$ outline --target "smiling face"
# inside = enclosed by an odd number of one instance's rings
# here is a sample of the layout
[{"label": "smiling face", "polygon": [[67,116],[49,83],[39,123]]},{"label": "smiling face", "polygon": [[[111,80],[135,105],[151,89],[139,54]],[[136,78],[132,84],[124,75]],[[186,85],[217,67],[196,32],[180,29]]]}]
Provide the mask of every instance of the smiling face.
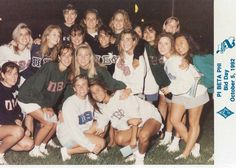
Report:
[{"label": "smiling face", "polygon": [[158,49],[161,55],[166,56],[164,57],[169,57],[172,51],[171,40],[167,37],[161,37],[158,43]]},{"label": "smiling face", "polygon": [[71,65],[72,61],[72,50],[68,49],[69,48],[65,48],[61,51],[61,55],[59,57],[59,61],[60,59],[59,64],[62,66],[60,67],[65,67],[62,69],[65,69]]},{"label": "smiling face", "polygon": [[111,36],[110,35],[105,33],[105,31],[100,31],[98,37],[99,42],[101,47],[104,48],[108,47],[109,45]]},{"label": "smiling face", "polygon": [[16,68],[10,69],[12,68],[7,68],[6,72],[5,73],[1,72],[1,75],[3,79],[3,83],[5,86],[10,88],[16,84],[18,79],[18,72]]},{"label": "smiling face", "polygon": [[84,22],[88,30],[89,29],[96,30],[96,29],[98,22],[97,17],[95,13],[89,12],[88,14],[87,12],[86,18],[85,16]]},{"label": "smiling face", "polygon": [[17,43],[22,46],[25,47],[29,44],[30,40],[30,34],[26,28],[22,28],[21,30],[20,28],[19,36],[17,40]]},{"label": "smiling face", "polygon": [[177,53],[182,56],[186,56],[190,48],[189,49],[189,45],[188,42],[184,36],[179,36],[181,37],[177,37],[175,41],[175,48]]},{"label": "smiling face", "polygon": [[176,20],[172,19],[171,19],[166,23],[164,31],[168,33],[175,34],[178,30],[178,22]]},{"label": "smiling face", "polygon": [[155,41],[156,37],[156,31],[153,29],[148,27],[144,29],[143,37],[145,41],[146,40],[149,44],[153,45]]},{"label": "smiling face", "polygon": [[77,32],[72,32],[70,36],[71,37],[71,41],[73,45],[74,48],[76,48],[81,44],[82,44],[84,40],[84,35],[79,31],[75,31]]},{"label": "smiling face", "polygon": [[135,46],[136,43],[131,34],[127,33],[125,34],[123,34],[121,38],[120,45],[123,51],[127,53],[132,54],[133,50],[134,50]]},{"label": "smiling face", "polygon": [[74,10],[66,10],[64,14],[64,16],[65,24],[70,27],[71,26],[74,24],[77,17],[76,11]]},{"label": "smiling face", "polygon": [[87,48],[80,48],[79,50],[78,48],[76,59],[76,61],[79,66],[84,69],[88,69],[90,64],[90,57],[92,56],[89,49]]},{"label": "smiling face", "polygon": [[61,39],[59,31],[56,29],[52,29],[52,31],[48,34],[47,39],[48,44],[49,48],[52,48],[60,42],[60,37]]},{"label": "smiling face", "polygon": [[104,90],[101,86],[97,85],[93,85],[90,87],[90,91],[94,100],[97,102],[101,102],[100,103],[104,102],[104,101],[108,96],[106,90]]},{"label": "smiling face", "polygon": [[88,81],[86,79],[82,78],[78,79],[74,84],[74,88],[73,86],[76,95],[82,99],[85,99],[88,93],[89,88],[88,85]]},{"label": "smiling face", "polygon": [[113,22],[114,30],[115,33],[119,33],[124,30],[125,21],[124,16],[123,14],[119,13],[117,13],[114,18]]}]

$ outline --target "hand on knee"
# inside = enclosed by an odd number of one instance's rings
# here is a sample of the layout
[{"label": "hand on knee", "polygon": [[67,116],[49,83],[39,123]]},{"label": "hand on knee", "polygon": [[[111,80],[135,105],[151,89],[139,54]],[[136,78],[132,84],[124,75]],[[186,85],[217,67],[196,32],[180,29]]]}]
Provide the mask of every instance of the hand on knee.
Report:
[{"label": "hand on knee", "polygon": [[133,126],[137,126],[143,121],[139,118],[133,118],[128,120],[128,124]]}]

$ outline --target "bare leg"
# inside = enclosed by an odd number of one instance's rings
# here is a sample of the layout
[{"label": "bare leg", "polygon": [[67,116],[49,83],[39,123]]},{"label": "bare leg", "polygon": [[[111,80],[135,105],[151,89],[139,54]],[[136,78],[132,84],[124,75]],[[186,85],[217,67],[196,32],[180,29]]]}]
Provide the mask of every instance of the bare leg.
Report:
[{"label": "bare leg", "polygon": [[146,121],[143,127],[140,131],[139,134],[138,138],[139,142],[139,150],[140,154],[142,154],[146,153],[147,149],[149,145],[149,141],[151,137],[157,133],[160,129],[161,125],[162,124],[157,121],[153,119],[150,119]]},{"label": "bare leg", "polygon": [[189,109],[189,124],[190,126],[188,136],[188,140],[185,148],[183,154],[186,156],[188,156],[190,153],[193,147],[196,142],[200,132],[200,127],[199,123],[203,107],[203,105],[192,109]]},{"label": "bare leg", "polygon": [[35,141],[35,145],[38,146],[42,143],[42,142],[47,136],[53,127],[53,124],[48,122],[45,120],[44,119],[43,112],[40,108],[39,110],[37,110],[33,112],[29,113],[29,115],[33,117],[33,118],[37,120],[41,123],[41,127],[36,136]]},{"label": "bare leg", "polygon": [[0,153],[4,153],[13,146],[19,141],[23,138],[24,134],[24,129],[22,127],[15,125],[4,125],[0,126],[0,132],[1,132],[0,136],[0,140],[2,140],[2,143],[0,145]]}]

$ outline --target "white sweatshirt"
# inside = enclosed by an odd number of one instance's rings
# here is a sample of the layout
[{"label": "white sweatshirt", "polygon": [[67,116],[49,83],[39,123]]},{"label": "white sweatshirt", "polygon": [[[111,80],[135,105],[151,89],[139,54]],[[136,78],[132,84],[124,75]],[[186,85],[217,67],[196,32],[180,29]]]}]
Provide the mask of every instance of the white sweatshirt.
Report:
[{"label": "white sweatshirt", "polygon": [[171,83],[168,87],[169,91],[172,92],[173,95],[187,95],[187,94],[191,87],[194,83],[194,77],[190,68],[183,70],[178,66],[182,63],[182,57],[174,55],[167,59],[164,66],[164,69],[166,73],[171,81]]},{"label": "white sweatshirt", "polygon": [[30,50],[28,49],[24,49],[24,50],[19,52],[19,54],[17,54],[15,53],[13,48],[7,45],[4,45],[0,46],[0,66],[1,68],[3,64],[10,61],[16,63],[19,67],[21,73],[23,71],[29,66],[31,58],[30,54]]},{"label": "white sweatshirt", "polygon": [[130,70],[130,74],[126,75],[124,73],[122,69],[120,68],[119,67],[120,58],[118,58],[116,62],[115,69],[113,76],[114,79],[119,80],[126,84],[127,86],[128,89],[129,87],[132,91],[132,94],[138,94],[143,93],[144,83],[144,79],[146,74],[146,70],[144,58],[145,57],[141,56],[139,58],[139,66],[134,69],[132,65],[133,61],[133,55],[127,55],[127,53],[124,57],[124,62],[125,60],[124,67],[125,67]]},{"label": "white sweatshirt", "polygon": [[125,130],[130,128],[127,122],[130,119],[134,118],[138,118],[142,119],[142,123],[138,126],[142,126],[148,119],[153,118],[162,123],[161,117],[159,112],[155,106],[148,102],[141,99],[136,96],[130,96],[126,99],[122,100],[119,98],[122,92],[123,91],[116,91],[114,95],[115,96],[112,96],[107,104],[101,104],[99,103],[98,105],[101,110],[101,111],[107,118],[103,120],[103,124],[101,121],[99,127],[105,126],[110,120],[112,125],[115,129],[121,130]]},{"label": "white sweatshirt", "polygon": [[144,52],[144,56],[146,67],[146,74],[145,79],[144,94],[154,94],[158,93],[159,87],[155,80],[155,79],[151,70],[147,54],[146,50],[146,48]]},{"label": "white sweatshirt", "polygon": [[66,100],[63,104],[62,110],[62,114],[64,121],[63,123],[59,123],[57,127],[57,136],[59,137],[68,136],[73,137],[74,140],[81,146],[89,150],[89,151],[93,151],[95,144],[94,144],[85,136],[83,132],[89,129],[92,125],[94,117],[94,110],[88,99],[88,97],[87,96],[85,100],[80,99],[77,95],[73,95],[66,99]]}]

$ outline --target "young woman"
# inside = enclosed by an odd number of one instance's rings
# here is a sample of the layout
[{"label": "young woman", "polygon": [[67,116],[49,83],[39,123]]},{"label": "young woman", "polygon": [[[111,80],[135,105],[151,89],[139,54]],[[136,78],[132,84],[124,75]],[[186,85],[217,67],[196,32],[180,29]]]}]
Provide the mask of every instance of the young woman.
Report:
[{"label": "young woman", "polygon": [[44,31],[41,40],[41,44],[39,45],[35,44],[32,46],[31,55],[31,63],[29,67],[26,71],[26,79],[28,78],[36,72],[41,66],[50,61],[52,61],[56,60],[61,44],[61,38],[62,32],[59,26],[55,25],[49,25]]},{"label": "young woman", "polygon": [[[178,56],[173,56],[166,54],[166,56],[169,56],[165,64],[165,70],[171,81],[171,84],[167,87],[160,89],[165,94],[172,91],[173,97],[171,103],[170,120],[176,130],[184,140],[186,142],[186,146],[183,153],[179,156],[174,159],[186,159],[189,155],[194,146],[198,136],[200,130],[199,126],[199,122],[203,105],[209,100],[208,93],[207,95],[206,88],[202,85],[197,85],[196,91],[196,95],[190,95],[190,92],[195,81],[195,77],[199,77],[199,75],[192,65],[189,65],[188,69],[181,69],[181,65],[183,61],[182,57]],[[173,37],[167,34],[161,34],[159,39],[158,46],[159,52],[164,55],[164,54],[169,52],[167,51],[174,46],[174,41]],[[184,123],[182,123],[182,119],[186,109],[188,109],[189,115],[189,123],[190,127],[188,132]]]},{"label": "young woman", "polygon": [[92,50],[98,45],[97,37],[98,33],[98,31],[99,27],[103,24],[102,21],[102,20],[97,10],[95,9],[89,9],[84,12],[84,17],[81,21],[81,25],[86,31],[85,37],[85,41],[91,46]]},{"label": "young woman", "polygon": [[[103,115],[107,116],[107,120],[103,119],[103,125],[106,125],[110,119],[112,127],[115,129],[115,141],[117,145],[124,146],[129,145],[134,149],[137,145],[139,149],[135,151],[132,158],[136,160],[134,164],[144,164],[144,158],[146,153],[149,146],[149,142],[152,136],[153,136],[160,130],[162,123],[161,117],[157,109],[151,104],[141,99],[136,96],[130,96],[126,99],[120,100],[121,91],[116,91],[113,95],[109,94],[105,86],[98,80],[90,81],[90,90],[93,98],[96,102]],[[131,159],[129,157],[129,162]]]},{"label": "young woman", "polygon": [[34,118],[40,122],[41,127],[35,138],[35,145],[32,151],[28,154],[32,157],[40,157],[45,158],[44,154],[49,155],[45,147],[47,143],[55,132],[56,125],[55,123],[57,119],[55,114],[53,108],[56,104],[64,89],[68,79],[69,71],[72,60],[72,55],[73,49],[67,46],[63,46],[60,50],[58,57],[57,62],[52,61],[44,65],[33,75],[28,79],[25,82],[21,87],[19,91],[19,104],[23,111]]},{"label": "young woman", "polygon": [[[214,85],[213,66],[214,62],[213,61],[214,59],[212,54],[200,54],[199,46],[196,43],[193,39],[190,34],[184,33],[180,33],[176,35],[175,42],[175,48],[177,52],[179,55],[184,57],[188,62],[189,65],[189,63],[193,63],[193,64],[200,74],[202,74],[200,80],[201,85],[204,85],[207,89],[208,93],[212,94]],[[202,103],[195,107],[188,110],[190,114],[197,113],[195,117],[195,115],[189,115],[189,121],[190,119],[194,121],[194,125],[190,125],[191,130],[190,128],[189,134],[193,136],[198,137],[199,131],[199,122],[202,110],[204,103]],[[200,156],[200,145],[199,143],[195,143],[195,144],[191,151],[191,154],[196,158]],[[195,97],[194,101],[198,101],[200,98]],[[187,152],[184,152],[190,150],[186,146],[186,150],[182,153],[186,153]],[[193,142],[188,142],[191,143],[197,142],[196,141],[196,139],[193,140]],[[206,91],[203,90],[202,95],[204,95]],[[194,131],[194,129],[196,130],[198,131]],[[200,89],[200,85],[199,88],[197,89]]]},{"label": "young woman", "polygon": [[79,75],[74,78],[73,83],[73,87],[75,94],[66,99],[67,100],[63,103],[62,112],[62,117],[64,121],[58,124],[57,131],[57,136],[59,140],[63,147],[61,149],[62,160],[65,161],[70,159],[72,154],[81,153],[94,152],[92,153],[88,153],[88,156],[92,159],[96,159],[98,154],[105,146],[105,139],[98,135],[105,130],[100,130],[97,126],[97,122],[93,121],[96,117],[98,121],[100,115],[96,112],[95,112],[93,107],[90,102],[88,96],[89,87],[88,86],[88,80],[87,76],[83,75]]},{"label": "young woman", "polygon": [[85,39],[85,32],[83,28],[79,25],[76,24],[72,26],[70,34],[70,41],[74,49],[74,53],[73,55],[75,56],[76,51],[80,44],[84,43]]},{"label": "young woman", "polygon": [[[145,41],[145,50],[144,54],[147,70],[147,74],[145,80],[145,91],[144,89],[145,96],[147,101],[152,102],[157,101],[158,99],[158,93],[160,81],[159,78],[161,76],[166,76],[167,81],[165,86],[169,85],[169,81],[170,82],[166,74],[165,74],[163,66],[159,64],[158,60],[160,59],[160,55],[157,51],[155,46],[155,42],[157,35],[157,31],[153,25],[151,24],[147,24],[144,29],[143,38]],[[158,69],[159,66],[159,71]]]},{"label": "young woman", "polygon": [[200,81],[207,89],[208,93],[212,94],[213,93],[214,85],[214,72],[213,70],[214,58],[212,54],[206,54],[200,51],[200,47],[198,45],[194,40],[190,34],[186,33],[177,33],[175,37],[175,48],[177,53],[181,56],[182,56],[188,60],[188,62],[193,64],[200,74],[202,74],[201,77]]},{"label": "young woman", "polygon": [[24,131],[23,125],[24,127],[23,121],[24,117],[19,106],[17,102],[16,96],[17,92],[16,88],[17,88],[16,84],[19,76],[19,68],[15,63],[11,62],[6,63],[2,65],[0,80],[0,93],[1,91],[0,100],[0,142],[1,140],[0,147],[0,165],[7,164],[9,164],[5,161],[4,156],[5,152],[9,149],[11,149],[15,151],[29,151],[33,146],[33,140],[30,138],[28,133]]},{"label": "young woman", "polygon": [[72,4],[68,4],[63,10],[64,23],[60,25],[60,27],[62,31],[62,42],[66,44],[66,43],[70,43],[70,35],[72,26],[76,23],[77,14],[77,10]]},{"label": "young woman", "polygon": [[118,45],[120,36],[120,33],[124,30],[132,29],[132,25],[128,14],[125,10],[121,9],[118,9],[113,15],[109,23],[109,26],[112,30],[114,34],[114,36],[112,40],[111,41],[112,44],[114,44]]},{"label": "young woman", "polygon": [[0,67],[5,63],[9,61],[15,62],[19,67],[20,71],[20,76],[23,77],[20,82],[23,83],[26,77],[25,78],[24,72],[28,67],[30,64],[31,59],[30,52],[33,40],[32,39],[31,35],[31,31],[27,25],[23,23],[19,23],[13,31],[12,34],[12,39],[13,39],[8,45],[4,45],[0,47],[0,51],[1,55],[0,60]]},{"label": "young woman", "polygon": [[[113,30],[113,36],[111,39],[111,43],[116,45],[117,47],[119,44],[121,32],[125,30],[129,30],[132,29],[132,25],[128,14],[125,10],[121,9],[118,9],[113,15],[109,23],[110,28]],[[144,44],[141,42],[139,42],[136,46],[134,50],[134,59],[133,66],[134,68],[138,67],[139,63],[139,57],[143,55],[144,51]]]},{"label": "young woman", "polygon": [[[126,86],[123,82],[113,79],[109,72],[107,71],[105,67],[101,67],[99,64],[95,62],[95,57],[90,46],[89,45],[85,43],[86,44],[82,44],[78,47],[77,52],[75,58],[74,72],[73,76],[80,75],[80,74],[87,75],[89,79],[91,79],[95,78],[104,81],[109,89],[114,90],[124,89],[127,87]],[[71,85],[68,85],[65,92],[65,98],[66,98],[74,94],[74,93],[73,89]],[[129,90],[127,89],[126,91],[128,95],[129,94]]]},{"label": "young woman", "polygon": [[118,59],[118,47],[113,44],[110,43],[110,40],[112,36],[112,32],[111,28],[105,25],[104,25],[100,27],[98,31],[98,39],[99,45],[93,49],[96,59],[102,64],[106,66],[111,75],[113,75],[115,67],[116,60]]},{"label": "young woman", "polygon": [[179,32],[180,30],[180,22],[178,18],[173,16],[172,16],[168,18],[164,21],[162,29],[163,29],[163,32],[170,33],[173,35]]},{"label": "young woman", "polygon": [[136,33],[132,30],[124,30],[121,34],[121,36],[119,46],[119,57],[116,62],[115,69],[113,76],[113,78],[114,78],[123,82],[124,82],[131,91],[132,94],[135,95],[143,96],[144,92],[144,80],[146,73],[146,67],[144,58],[142,55],[139,59],[139,65],[138,67],[134,69],[133,67],[134,49],[136,46],[138,42],[138,37]]}]

